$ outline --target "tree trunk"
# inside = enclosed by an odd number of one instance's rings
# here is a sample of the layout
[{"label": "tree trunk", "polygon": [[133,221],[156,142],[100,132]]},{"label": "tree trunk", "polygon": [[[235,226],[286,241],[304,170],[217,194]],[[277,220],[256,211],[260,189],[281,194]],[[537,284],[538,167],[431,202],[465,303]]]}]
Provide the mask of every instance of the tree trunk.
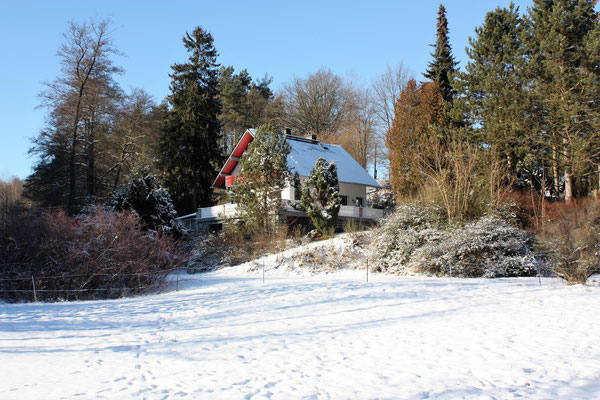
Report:
[{"label": "tree trunk", "polygon": [[192,191],[192,208],[194,212],[198,209],[198,185],[197,180],[195,177],[194,180]]},{"label": "tree trunk", "polygon": [[88,143],[87,156],[88,160],[87,177],[88,198],[94,199],[96,194],[95,189],[96,189],[95,170],[95,156],[94,152],[95,140],[94,124],[95,126],[94,115],[94,111],[91,109],[91,113],[88,131]]},{"label": "tree trunk", "polygon": [[570,203],[573,199],[573,180],[571,167],[570,166],[565,168],[564,176],[565,184],[565,201]]},{"label": "tree trunk", "polygon": [[554,185],[553,186],[554,192],[557,197],[559,196],[559,166],[558,153],[555,147],[553,147],[553,157],[552,161],[553,177],[553,181]]},{"label": "tree trunk", "polygon": [[81,103],[83,95],[83,85],[79,91],[79,93],[75,113],[73,130],[71,140],[71,146],[69,158],[69,189],[67,211],[69,215],[73,215],[75,211],[76,177],[76,153],[78,130],[80,119],[80,115]]}]

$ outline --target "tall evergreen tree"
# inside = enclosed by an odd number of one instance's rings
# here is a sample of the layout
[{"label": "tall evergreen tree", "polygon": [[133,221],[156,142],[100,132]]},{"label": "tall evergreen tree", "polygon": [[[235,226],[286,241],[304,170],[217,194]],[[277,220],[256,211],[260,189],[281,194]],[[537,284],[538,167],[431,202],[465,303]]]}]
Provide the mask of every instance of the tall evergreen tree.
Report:
[{"label": "tall evergreen tree", "polygon": [[448,30],[448,23],[446,17],[446,11],[444,6],[440,4],[438,15],[436,37],[436,43],[432,45],[435,51],[431,54],[434,59],[428,64],[428,68],[424,74],[424,76],[432,81],[437,82],[441,88],[444,100],[448,102],[452,100],[454,93],[451,83],[451,79],[456,69],[458,63],[455,61],[449,41]]},{"label": "tall evergreen tree", "polygon": [[533,7],[529,8],[527,43],[529,52],[532,82],[532,92],[536,95],[537,107],[543,111],[544,118],[543,123],[544,142],[552,159],[555,191],[559,191],[561,180],[564,184],[564,199],[569,201],[578,194],[585,194],[585,177],[591,173],[592,160],[597,166],[599,137],[596,122],[600,117],[598,98],[600,91],[598,68],[600,64],[600,28],[598,22],[598,13],[594,10],[595,0],[535,0]]},{"label": "tall evergreen tree", "polygon": [[335,229],[337,225],[339,211],[341,206],[341,198],[339,195],[339,186],[337,168],[334,162],[327,162],[322,158],[318,158],[313,169],[302,186],[301,193],[301,207],[308,215],[314,225],[322,235],[327,234]]},{"label": "tall evergreen tree", "polygon": [[231,67],[221,68],[219,75],[218,87],[219,91],[218,96],[222,106],[221,112],[219,116],[223,133],[224,148],[226,153],[235,146],[245,130],[253,127],[248,125],[248,116],[250,105],[247,98],[252,81],[251,77],[245,69],[236,74],[234,72],[234,68],[230,66]]},{"label": "tall evergreen tree", "polygon": [[470,38],[467,53],[470,59],[466,67],[466,73],[460,74],[459,85],[459,92],[466,102],[472,124],[481,135],[481,139],[501,156],[511,172],[516,175],[516,167],[531,152],[530,137],[524,133],[528,131],[529,97],[526,88],[528,82],[524,72],[525,62],[524,47],[522,43],[523,25],[517,8],[511,3],[509,8],[499,8],[486,14],[483,26],[475,28],[476,37]]},{"label": "tall evergreen tree", "polygon": [[166,186],[173,197],[176,208],[181,212],[190,212],[211,203],[211,186],[223,158],[220,149],[220,124],[218,117],[221,110],[221,105],[218,99],[218,75],[217,52],[214,47],[212,35],[201,27],[197,27],[191,33],[185,33],[183,43],[190,56],[187,63],[172,65],[172,69],[169,102],[171,108],[166,122],[161,140],[161,158],[160,163],[164,170],[165,182]]},{"label": "tall evergreen tree", "polygon": [[291,150],[284,136],[276,132],[271,125],[263,125],[257,129],[253,140],[244,154],[240,162],[241,166],[240,173],[236,177],[237,181],[232,190],[235,201],[238,205],[237,212],[238,216],[248,231],[254,231],[261,230],[266,233],[272,233],[275,228],[277,215],[281,207],[281,191],[289,181],[290,175],[289,168],[287,164],[287,156]]}]

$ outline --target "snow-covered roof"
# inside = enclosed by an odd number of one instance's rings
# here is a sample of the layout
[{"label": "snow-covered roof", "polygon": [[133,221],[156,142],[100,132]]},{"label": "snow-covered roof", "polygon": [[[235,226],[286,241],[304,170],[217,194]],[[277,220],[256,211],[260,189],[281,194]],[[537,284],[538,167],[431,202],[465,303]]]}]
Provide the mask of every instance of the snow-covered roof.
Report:
[{"label": "snow-covered roof", "polygon": [[[319,156],[328,162],[334,161],[337,167],[339,182],[358,184],[379,188],[380,186],[357,161],[340,146],[323,143],[313,140],[286,134],[286,138],[291,148],[291,152],[288,156],[288,165],[292,173],[296,172],[301,176],[308,176],[314,167]],[[248,129],[244,134],[225,163],[212,186],[220,189],[225,187],[225,177],[232,174],[248,144],[252,141],[256,133],[256,129]]]},{"label": "snow-covered roof", "polygon": [[328,162],[334,161],[337,168],[339,182],[359,184],[374,187],[381,187],[358,162],[339,145],[333,145],[296,137],[289,135],[286,137],[292,150],[288,156],[288,165],[292,173],[296,172],[301,176],[308,176],[315,165],[318,158],[322,158]]}]

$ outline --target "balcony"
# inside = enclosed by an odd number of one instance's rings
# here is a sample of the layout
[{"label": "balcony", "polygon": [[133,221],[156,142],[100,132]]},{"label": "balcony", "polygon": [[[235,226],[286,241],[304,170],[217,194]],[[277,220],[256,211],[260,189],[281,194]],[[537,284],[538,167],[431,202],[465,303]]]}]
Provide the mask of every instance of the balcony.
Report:
[{"label": "balcony", "polygon": [[[231,203],[211,207],[199,208],[196,214],[196,221],[200,223],[216,221],[221,221],[226,218],[230,218],[234,217],[237,208],[237,204]],[[346,206],[341,206],[338,217],[359,219],[376,220],[382,218],[384,214],[384,210],[366,207]],[[295,209],[288,203],[282,209],[282,213],[289,215],[306,215],[306,214]]]}]

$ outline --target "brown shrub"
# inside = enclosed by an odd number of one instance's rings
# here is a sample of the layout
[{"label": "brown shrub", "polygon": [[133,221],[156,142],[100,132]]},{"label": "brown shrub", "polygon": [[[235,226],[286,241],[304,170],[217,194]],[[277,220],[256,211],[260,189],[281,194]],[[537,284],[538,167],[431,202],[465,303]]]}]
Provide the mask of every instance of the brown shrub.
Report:
[{"label": "brown shrub", "polygon": [[299,240],[297,235],[301,234],[302,230],[292,230],[289,234],[286,226],[280,226],[271,233],[259,231],[251,235],[246,234],[241,230],[230,227],[216,234],[211,234],[198,238],[193,245],[192,254],[188,262],[188,273],[198,273],[212,270],[220,266],[230,266],[244,263],[268,254],[276,253],[285,249],[287,245],[288,234],[294,243]]},{"label": "brown shrub", "polygon": [[2,247],[0,254],[4,261],[0,274],[0,297],[10,301],[29,300],[33,298],[33,279],[38,300],[77,300],[107,298],[114,298],[143,293],[160,288],[165,282],[167,275],[183,262],[176,243],[170,238],[157,233],[151,234],[142,231],[139,218],[132,213],[126,212],[112,213],[100,208],[92,214],[69,218],[63,211],[51,211],[38,216],[22,216],[14,221],[0,240]]},{"label": "brown shrub", "polygon": [[592,274],[600,272],[599,264],[600,246],[600,206],[597,202],[588,200],[578,203],[574,202],[551,207],[548,214],[551,219],[547,222],[541,236],[542,245],[548,255],[551,266],[556,275],[564,279],[569,283],[573,284],[577,283],[584,284]]},{"label": "brown shrub", "polygon": [[576,199],[568,203],[560,201],[543,198],[537,191],[529,190],[513,190],[507,196],[507,202],[516,204],[516,209],[518,213],[517,218],[521,226],[531,231],[538,233],[543,232],[546,225],[555,221],[562,219],[566,215],[579,209],[587,207],[594,200],[590,198]]}]

